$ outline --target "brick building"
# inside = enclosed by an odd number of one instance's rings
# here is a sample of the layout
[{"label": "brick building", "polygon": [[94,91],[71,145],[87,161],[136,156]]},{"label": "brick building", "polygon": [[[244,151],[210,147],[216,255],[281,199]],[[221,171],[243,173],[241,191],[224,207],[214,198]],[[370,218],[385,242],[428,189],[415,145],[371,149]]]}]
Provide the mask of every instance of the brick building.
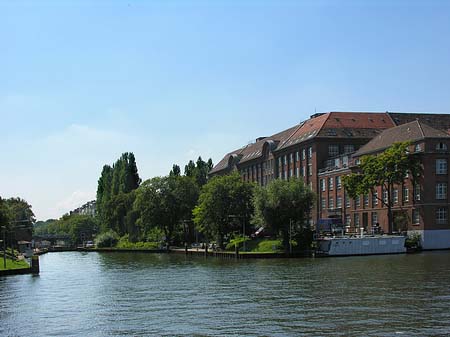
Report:
[{"label": "brick building", "polygon": [[[450,228],[448,219],[447,180],[447,161],[450,154],[446,150],[450,143],[450,115],[440,114],[383,113],[351,112],[330,112],[312,115],[309,119],[293,127],[268,137],[257,138],[255,142],[227,154],[210,172],[210,176],[228,173],[236,169],[245,181],[254,182],[263,186],[273,179],[288,179],[292,177],[301,177],[307,185],[317,194],[318,198],[313,210],[311,222],[316,223],[320,218],[339,217],[352,229],[363,227],[370,233],[373,224],[378,223],[387,231],[387,211],[375,196],[362,196],[356,200],[347,199],[342,185],[342,177],[350,172],[349,168],[361,155],[378,153],[394,142],[407,140],[412,142],[411,152],[417,152],[424,168],[420,186],[412,186],[408,179],[404,185],[397,187],[393,194],[397,201],[394,211],[398,219],[402,215],[407,220],[396,230],[420,231],[425,248],[450,248]],[[379,189],[376,193],[382,196],[383,191]],[[426,189],[423,181],[427,181]]]}]

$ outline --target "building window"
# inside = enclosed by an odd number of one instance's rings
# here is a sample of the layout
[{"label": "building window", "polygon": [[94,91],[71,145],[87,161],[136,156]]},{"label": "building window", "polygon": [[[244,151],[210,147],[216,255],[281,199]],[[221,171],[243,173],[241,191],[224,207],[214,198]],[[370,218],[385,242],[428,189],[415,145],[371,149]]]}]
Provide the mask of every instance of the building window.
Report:
[{"label": "building window", "polygon": [[359,208],[360,206],[360,197],[358,197],[360,196],[356,197],[355,202],[355,208]]},{"label": "building window", "polygon": [[364,207],[368,207],[369,205],[369,197],[368,195],[364,195],[363,198]]},{"label": "building window", "polygon": [[372,212],[371,217],[372,217],[371,221],[372,219],[372,226],[375,226],[378,222],[378,216],[377,212]]},{"label": "building window", "polygon": [[355,227],[359,227],[360,226],[359,215],[360,214],[356,213],[354,215],[354,223]]},{"label": "building window", "polygon": [[338,176],[336,178],[336,187],[337,189],[341,189],[342,185],[341,178],[342,177]]},{"label": "building window", "polygon": [[412,220],[413,224],[420,224],[420,214],[418,209],[413,209],[412,216]]},{"label": "building window", "polygon": [[342,198],[341,196],[337,196],[336,203],[336,208],[342,208]]},{"label": "building window", "polygon": [[398,203],[398,189],[394,189],[393,192],[393,201],[394,203]]},{"label": "building window", "polygon": [[312,191],[313,189],[313,184],[311,180],[308,185],[310,190]]},{"label": "building window", "polygon": [[300,168],[301,167],[297,166],[296,171],[296,176],[297,178],[300,177]]},{"label": "building window", "polygon": [[292,167],[290,170],[290,177],[293,177],[294,173],[294,169]]},{"label": "building window", "polygon": [[321,209],[325,209],[326,207],[326,200],[323,196],[321,199]]},{"label": "building window", "polygon": [[354,145],[344,145],[344,153],[346,154],[354,152]]},{"label": "building window", "polygon": [[344,197],[345,207],[348,208],[350,207],[350,198],[347,196]]},{"label": "building window", "polygon": [[311,176],[312,176],[312,164],[308,164],[308,175]]},{"label": "building window", "polygon": [[330,191],[333,190],[333,179],[334,178],[330,177],[328,179],[328,187]]},{"label": "building window", "polygon": [[446,199],[447,197],[447,183],[437,183],[436,186],[436,199]]},{"label": "building window", "polygon": [[326,189],[325,181],[324,179],[320,179],[320,181],[321,191],[325,191]]},{"label": "building window", "polygon": [[403,190],[403,202],[408,202],[409,200],[409,189],[406,187],[404,187]]},{"label": "building window", "polygon": [[306,150],[304,149],[302,149],[302,160],[305,160],[306,156]]},{"label": "building window", "polygon": [[414,151],[417,152],[421,152],[422,150],[421,144],[416,144],[415,147]]},{"label": "building window", "polygon": [[299,155],[299,151],[296,151],[296,161],[299,161],[300,160]]},{"label": "building window", "polygon": [[447,145],[441,142],[436,145],[436,150],[440,151],[444,151],[447,150]]},{"label": "building window", "polygon": [[284,155],[284,165],[287,165],[287,155]]},{"label": "building window", "polygon": [[436,159],[436,174],[441,174],[439,175],[446,174],[447,174],[447,160],[445,159]]},{"label": "building window", "polygon": [[420,201],[421,199],[421,188],[420,184],[415,184],[414,187],[414,200],[416,201]]},{"label": "building window", "polygon": [[304,178],[306,174],[305,173],[305,168],[303,165],[301,168],[301,173]]},{"label": "building window", "polygon": [[345,217],[345,224],[346,226],[350,226],[351,224],[351,217],[348,213]]},{"label": "building window", "polygon": [[387,205],[388,201],[388,192],[387,190],[383,190],[383,203]]},{"label": "building window", "polygon": [[313,150],[312,152],[312,147],[309,147],[308,150],[308,157],[311,158],[312,158],[312,154]]},{"label": "building window", "polygon": [[291,165],[294,161],[294,155],[292,152],[290,155],[290,163]]},{"label": "building window", "polygon": [[329,145],[328,148],[328,155],[331,157],[339,155],[339,146],[337,145]]},{"label": "building window", "polygon": [[332,209],[334,208],[334,201],[333,197],[329,197],[328,204],[329,208]]},{"label": "building window", "polygon": [[439,224],[446,224],[447,222],[447,208],[440,207],[442,208],[436,208],[436,223]]},{"label": "building window", "polygon": [[374,191],[372,195],[372,207],[374,207],[378,205],[378,192],[376,191]]}]

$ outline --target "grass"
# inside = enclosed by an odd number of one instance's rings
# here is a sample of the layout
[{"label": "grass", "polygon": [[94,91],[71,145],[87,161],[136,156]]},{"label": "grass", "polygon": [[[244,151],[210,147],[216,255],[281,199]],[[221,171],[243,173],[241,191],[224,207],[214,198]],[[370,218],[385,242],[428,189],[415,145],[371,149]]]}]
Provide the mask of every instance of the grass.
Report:
[{"label": "grass", "polygon": [[242,242],[240,245],[240,253],[276,253],[282,252],[281,240],[277,239],[267,238],[262,238],[258,239],[252,239],[245,242],[246,248],[246,252],[242,251]]},{"label": "grass", "polygon": [[160,245],[160,243],[156,242],[138,242],[134,243],[127,240],[120,239],[118,243],[115,248],[120,249],[148,249],[150,250],[159,249]]},{"label": "grass", "polygon": [[[21,269],[28,268],[30,267],[28,263],[24,260],[15,261],[7,258],[6,261],[6,270],[17,269]],[[0,270],[5,270],[4,265],[3,256],[1,256],[0,261]]]}]

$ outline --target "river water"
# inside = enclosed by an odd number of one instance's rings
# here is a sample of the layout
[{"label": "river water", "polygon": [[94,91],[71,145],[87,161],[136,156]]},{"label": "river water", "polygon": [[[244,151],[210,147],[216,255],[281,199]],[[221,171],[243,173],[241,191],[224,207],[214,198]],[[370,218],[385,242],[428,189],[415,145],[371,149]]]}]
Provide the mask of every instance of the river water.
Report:
[{"label": "river water", "polygon": [[0,336],[408,336],[450,336],[450,251],[405,255],[309,259],[242,260],[234,261],[160,254],[131,253],[83,253],[79,252],[51,253],[40,257],[41,272],[39,276],[23,275],[0,278]]}]

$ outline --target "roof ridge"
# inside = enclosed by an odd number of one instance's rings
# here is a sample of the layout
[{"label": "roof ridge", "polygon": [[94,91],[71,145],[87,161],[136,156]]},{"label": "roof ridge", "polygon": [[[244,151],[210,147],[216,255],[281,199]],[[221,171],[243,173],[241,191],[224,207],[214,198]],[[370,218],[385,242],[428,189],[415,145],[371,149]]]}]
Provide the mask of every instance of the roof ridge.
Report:
[{"label": "roof ridge", "polygon": [[305,123],[305,121],[300,122],[299,124],[288,137],[281,143],[279,147],[280,147],[280,148],[284,146],[284,144],[286,144],[293,136]]},{"label": "roof ridge", "polygon": [[399,125],[397,125],[397,124],[391,115],[392,114],[388,111],[385,112],[385,113],[391,121],[393,123],[394,127]]},{"label": "roof ridge", "polygon": [[326,124],[332,113],[333,112],[329,112],[325,114],[327,115],[326,119],[323,122],[319,129],[318,128],[317,134],[319,134],[322,130],[325,124]]},{"label": "roof ridge", "polygon": [[423,138],[425,138],[425,134],[423,130],[422,126],[418,118],[417,117],[416,122],[418,125],[418,126]]}]

